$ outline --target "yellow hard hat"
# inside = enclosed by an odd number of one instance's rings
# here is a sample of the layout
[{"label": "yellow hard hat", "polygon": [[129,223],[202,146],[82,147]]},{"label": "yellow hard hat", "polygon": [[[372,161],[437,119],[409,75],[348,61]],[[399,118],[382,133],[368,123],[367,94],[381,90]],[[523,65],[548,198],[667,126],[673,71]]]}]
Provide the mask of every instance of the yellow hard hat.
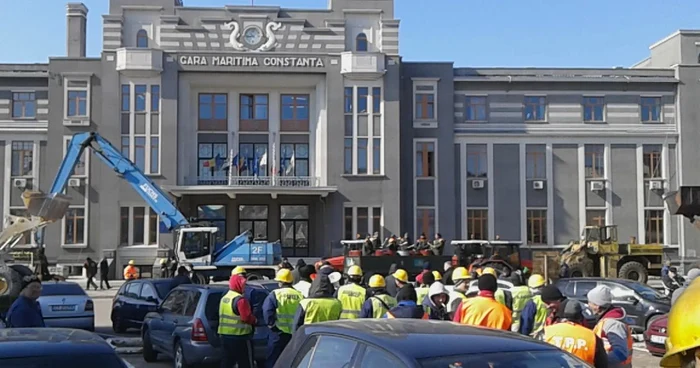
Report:
[{"label": "yellow hard hat", "polygon": [[673,305],[668,315],[667,330],[668,336],[665,343],[666,348],[666,352],[660,363],[661,367],[681,367],[684,354],[693,354],[693,349],[700,347],[700,339],[698,339],[700,332],[700,284],[696,279],[678,298]]},{"label": "yellow hard hat", "polygon": [[436,271],[432,271],[432,273],[434,277],[435,281],[441,281],[442,279],[442,274],[441,276],[440,272]]},{"label": "yellow hard hat", "polygon": [[128,265],[135,265],[135,261],[133,260],[129,260]]},{"label": "yellow hard hat", "polygon": [[293,278],[292,274],[290,270],[285,268],[281,268],[277,273],[275,279],[275,281],[277,281],[288,284],[292,284],[293,282]]},{"label": "yellow hard hat", "polygon": [[531,288],[538,288],[544,285],[545,284],[545,280],[543,276],[539,274],[533,274],[529,277],[528,282],[528,287]]},{"label": "yellow hard hat", "polygon": [[361,277],[363,273],[361,268],[355,264],[348,269],[347,275],[350,276],[356,276]]},{"label": "yellow hard hat", "polygon": [[386,287],[386,283],[384,278],[382,275],[376,274],[369,279],[369,283],[368,283],[370,288],[382,288]]},{"label": "yellow hard hat", "polygon": [[163,265],[167,264],[167,260],[165,259],[161,259],[160,264]]},{"label": "yellow hard hat", "polygon": [[452,276],[452,281],[456,283],[457,281],[469,279],[470,277],[469,273],[465,267],[458,267],[453,271]]},{"label": "yellow hard hat", "polygon": [[238,275],[245,274],[246,272],[246,270],[241,266],[237,266],[232,270],[231,275]]},{"label": "yellow hard hat", "polygon": [[497,277],[497,273],[495,269],[491,267],[485,267],[482,271],[481,275],[482,274],[490,274],[494,276],[495,277]]},{"label": "yellow hard hat", "polygon": [[407,283],[408,281],[408,275],[406,271],[402,269],[397,269],[393,274],[394,278],[398,281],[402,282],[403,283]]}]

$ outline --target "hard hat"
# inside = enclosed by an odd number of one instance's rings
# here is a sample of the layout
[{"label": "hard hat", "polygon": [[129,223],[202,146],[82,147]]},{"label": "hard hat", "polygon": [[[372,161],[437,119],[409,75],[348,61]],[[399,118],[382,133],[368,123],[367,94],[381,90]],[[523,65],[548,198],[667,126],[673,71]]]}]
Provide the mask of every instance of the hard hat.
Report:
[{"label": "hard hat", "polygon": [[167,264],[167,260],[165,259],[161,259],[160,264],[163,265]]},{"label": "hard hat", "polygon": [[288,284],[292,284],[293,282],[293,277],[291,272],[289,269],[283,268],[278,271],[274,280],[277,281]]},{"label": "hard hat", "polygon": [[534,274],[529,277],[528,282],[528,287],[531,288],[537,288],[541,287],[545,284],[545,280],[543,276],[539,274]]},{"label": "hard hat", "polygon": [[441,276],[440,272],[436,271],[432,271],[432,273],[434,277],[435,281],[439,281],[442,280],[442,274]]},{"label": "hard hat", "polygon": [[369,279],[369,283],[368,283],[370,288],[382,288],[386,287],[386,283],[384,278],[382,275],[376,274]]},{"label": "hard hat", "polygon": [[232,270],[231,275],[238,275],[245,274],[246,272],[246,270],[241,266],[237,266]]},{"label": "hard hat", "polygon": [[408,281],[408,275],[406,271],[402,269],[397,269],[393,274],[394,278],[399,281],[403,283],[407,283]]},{"label": "hard hat", "polygon": [[496,271],[494,268],[490,267],[486,267],[482,270],[481,274],[490,274],[496,277],[498,276]]},{"label": "hard hat", "polygon": [[456,283],[457,281],[469,279],[470,277],[469,273],[465,267],[458,267],[453,271],[452,276],[452,281]]},{"label": "hard hat", "polygon": [[668,315],[667,330],[668,336],[665,343],[666,348],[666,352],[660,363],[662,367],[682,367],[683,355],[693,353],[693,349],[700,347],[700,339],[697,338],[700,333],[700,283],[696,282],[692,282],[690,286],[680,295],[673,305]]},{"label": "hard hat", "polygon": [[354,265],[349,268],[347,273],[349,277],[350,276],[356,276],[361,277],[363,273],[361,268],[359,266],[355,265]]},{"label": "hard hat", "polygon": [[133,260],[129,260],[128,265],[135,265],[135,261]]}]

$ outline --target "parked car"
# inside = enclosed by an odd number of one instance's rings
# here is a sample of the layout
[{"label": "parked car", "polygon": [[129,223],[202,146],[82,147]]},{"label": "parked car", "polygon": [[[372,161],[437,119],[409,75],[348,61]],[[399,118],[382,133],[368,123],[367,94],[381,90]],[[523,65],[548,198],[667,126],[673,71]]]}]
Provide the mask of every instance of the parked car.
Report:
[{"label": "parked car", "polygon": [[274,368],[320,367],[419,368],[470,367],[514,367],[523,368],[556,367],[590,367],[588,364],[552,345],[510,332],[466,326],[450,322],[397,319],[355,319],[306,325],[297,330]]},{"label": "parked car", "polygon": [[[155,312],[148,313],[145,318],[142,329],[143,353],[144,359],[148,362],[156,361],[160,353],[173,359],[177,367],[188,367],[194,365],[216,363],[220,361],[222,356],[221,345],[217,332],[219,315],[218,314],[220,301],[224,294],[228,292],[228,287],[224,285],[207,285],[190,284],[179,286],[171,291]],[[262,304],[265,298],[278,284],[273,281],[250,281],[246,284],[253,289],[251,305],[258,321],[253,339],[254,357],[259,366],[263,366],[266,355],[266,347],[269,330],[264,322],[262,315]]]},{"label": "parked car", "polygon": [[111,315],[112,327],[115,332],[122,333],[131,328],[140,328],[147,313],[155,311],[158,305],[160,305],[170,290],[170,284],[172,279],[139,279],[124,283],[113,298]]},{"label": "parked car", "polygon": [[655,356],[662,356],[665,354],[666,350],[665,344],[667,336],[667,331],[668,315],[664,315],[653,318],[647,329],[644,333],[645,344],[648,351]]},{"label": "parked car", "polygon": [[112,347],[101,337],[93,333],[81,330],[57,328],[20,328],[18,329],[0,329],[0,367],[7,368],[24,368],[28,367],[37,368],[63,367],[80,368],[127,368],[131,366],[120,358]]},{"label": "parked car", "polygon": [[613,296],[613,305],[623,308],[627,315],[630,324],[634,331],[640,333],[646,330],[654,317],[668,313],[671,307],[669,298],[656,290],[644,284],[629,280],[623,279],[589,278],[569,278],[558,280],[556,284],[563,294],[569,298],[577,299],[582,302],[587,302],[587,293],[598,285],[605,285],[611,288]]},{"label": "parked car", "polygon": [[72,282],[57,282],[50,281],[42,283],[42,293],[38,300],[40,306],[46,327],[54,327],[71,328],[94,331],[95,325],[94,305],[93,301],[79,284]]}]

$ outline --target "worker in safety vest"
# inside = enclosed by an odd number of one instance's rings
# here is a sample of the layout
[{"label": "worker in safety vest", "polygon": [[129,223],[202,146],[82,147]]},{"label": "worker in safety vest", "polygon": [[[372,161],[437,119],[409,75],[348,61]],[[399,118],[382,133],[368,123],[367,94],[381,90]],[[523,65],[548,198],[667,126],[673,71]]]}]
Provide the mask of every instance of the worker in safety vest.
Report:
[{"label": "worker in safety vest", "polygon": [[252,353],[251,340],[253,336],[256,319],[251,307],[250,302],[243,294],[246,284],[246,279],[239,275],[232,275],[229,281],[229,292],[222,297],[219,307],[219,319],[218,332],[222,345],[223,356],[221,367],[233,367],[236,363],[239,368],[252,368]]},{"label": "worker in safety vest", "polygon": [[582,325],[583,320],[583,316],[581,303],[575,300],[567,300],[561,304],[557,314],[559,316],[557,322],[544,328],[544,341],[572,354],[592,365],[596,368],[608,368],[607,356],[602,339],[595,335],[595,333]]},{"label": "worker in safety vest", "polygon": [[385,317],[390,319],[397,318],[422,319],[429,319],[429,315],[425,312],[423,307],[416,302],[417,298],[415,289],[412,285],[408,284],[399,290],[396,298],[398,303],[395,307],[391,308],[386,314]]},{"label": "worker in safety vest", "polygon": [[429,289],[431,285],[435,282],[434,275],[430,272],[423,274],[422,282],[420,286],[416,290],[417,300],[418,304],[423,304],[427,299],[429,293]]},{"label": "worker in safety vest", "polygon": [[294,289],[299,291],[305,296],[303,297],[308,297],[309,292],[313,279],[312,281],[311,275],[315,274],[315,269],[313,265],[305,265],[300,268],[298,272],[299,274],[299,280],[293,285]]},{"label": "worker in safety vest", "polygon": [[[494,299],[508,308],[512,310],[512,295],[510,291],[498,288],[495,293]],[[484,274],[488,274],[493,275],[498,280],[498,273],[494,268],[490,267],[484,267],[479,276]]]},{"label": "worker in safety vest", "polygon": [[588,292],[587,296],[588,304],[592,312],[600,318],[593,330],[593,332],[603,340],[605,349],[608,353],[608,365],[615,368],[620,367],[632,367],[632,363],[633,345],[634,341],[630,327],[624,321],[626,315],[625,310],[619,307],[612,307],[612,293],[610,288],[604,285],[600,285]]},{"label": "worker in safety vest", "polygon": [[347,273],[348,279],[348,284],[341,286],[337,289],[336,296],[340,301],[342,305],[342,310],[340,319],[354,319],[359,318],[360,313],[363,304],[367,298],[367,293],[365,288],[359,284],[361,283],[363,273],[361,267],[354,265],[349,268]]},{"label": "worker in safety vest", "polygon": [[486,327],[510,331],[512,323],[512,311],[494,299],[494,295],[497,289],[497,280],[492,274],[482,274],[478,280],[479,292],[477,296],[463,301],[454,316],[453,321],[466,325]]},{"label": "worker in safety vest", "polygon": [[270,330],[268,337],[266,367],[272,368],[282,352],[291,339],[292,335],[293,319],[297,309],[303,297],[302,293],[292,287],[293,281],[293,277],[290,270],[283,268],[278,271],[274,280],[279,282],[279,288],[272,291],[265,299],[263,303],[263,315],[266,323]]},{"label": "worker in safety vest", "polygon": [[469,273],[465,267],[459,267],[454,269],[451,275],[454,286],[452,291],[449,294],[449,300],[447,305],[447,309],[450,319],[453,319],[456,311],[462,302],[467,299],[466,294],[471,279]]},{"label": "worker in safety vest", "polygon": [[[528,280],[528,286],[533,296],[526,304],[520,315],[519,328],[518,332],[524,335],[528,335],[536,338],[541,335],[548,315],[550,310],[547,303],[544,302],[542,293],[545,286],[545,280],[543,276],[538,274],[532,274]],[[558,297],[563,298],[557,287]]]},{"label": "worker in safety vest", "polygon": [[660,363],[660,367],[676,367],[693,368],[700,367],[700,341],[697,336],[700,336],[700,305],[699,301],[700,291],[700,278],[696,278],[693,282],[687,284],[683,291],[678,294],[674,293],[671,310],[668,316],[667,329],[666,352]]},{"label": "worker in safety vest", "polygon": [[513,322],[511,327],[512,331],[518,332],[520,324],[520,316],[525,306],[532,298],[532,294],[528,286],[524,285],[522,282],[522,278],[514,274],[510,279],[514,286],[510,290],[512,301],[512,312]]},{"label": "worker in safety vest", "polygon": [[139,278],[139,274],[138,270],[135,266],[135,261],[131,259],[128,263],[127,267],[125,267],[123,274],[124,279],[127,280],[134,280]]},{"label": "worker in safety vest", "polygon": [[314,283],[315,287],[312,287],[309,298],[305,298],[300,302],[295,315],[293,325],[295,330],[303,325],[308,324],[330,321],[339,319],[342,311],[342,303],[333,296],[335,290],[329,278],[328,274],[322,273],[318,273]]},{"label": "worker in safety vest", "polygon": [[369,298],[363,303],[359,318],[382,318],[391,308],[395,307],[398,303],[394,297],[390,296],[386,290],[386,283],[384,277],[378,274],[376,274],[370,277],[368,284],[369,288],[368,292]]}]

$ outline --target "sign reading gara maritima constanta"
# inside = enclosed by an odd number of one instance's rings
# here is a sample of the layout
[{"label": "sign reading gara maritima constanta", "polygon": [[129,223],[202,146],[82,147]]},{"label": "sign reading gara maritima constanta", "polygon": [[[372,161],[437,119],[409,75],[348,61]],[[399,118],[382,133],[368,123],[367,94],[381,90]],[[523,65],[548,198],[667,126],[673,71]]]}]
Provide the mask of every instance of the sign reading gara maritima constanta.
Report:
[{"label": "sign reading gara maritima constanta", "polygon": [[180,65],[185,66],[202,66],[225,67],[271,67],[294,68],[321,68],[325,67],[323,59],[319,57],[304,57],[282,56],[244,56],[222,55],[179,55],[177,59]]}]

